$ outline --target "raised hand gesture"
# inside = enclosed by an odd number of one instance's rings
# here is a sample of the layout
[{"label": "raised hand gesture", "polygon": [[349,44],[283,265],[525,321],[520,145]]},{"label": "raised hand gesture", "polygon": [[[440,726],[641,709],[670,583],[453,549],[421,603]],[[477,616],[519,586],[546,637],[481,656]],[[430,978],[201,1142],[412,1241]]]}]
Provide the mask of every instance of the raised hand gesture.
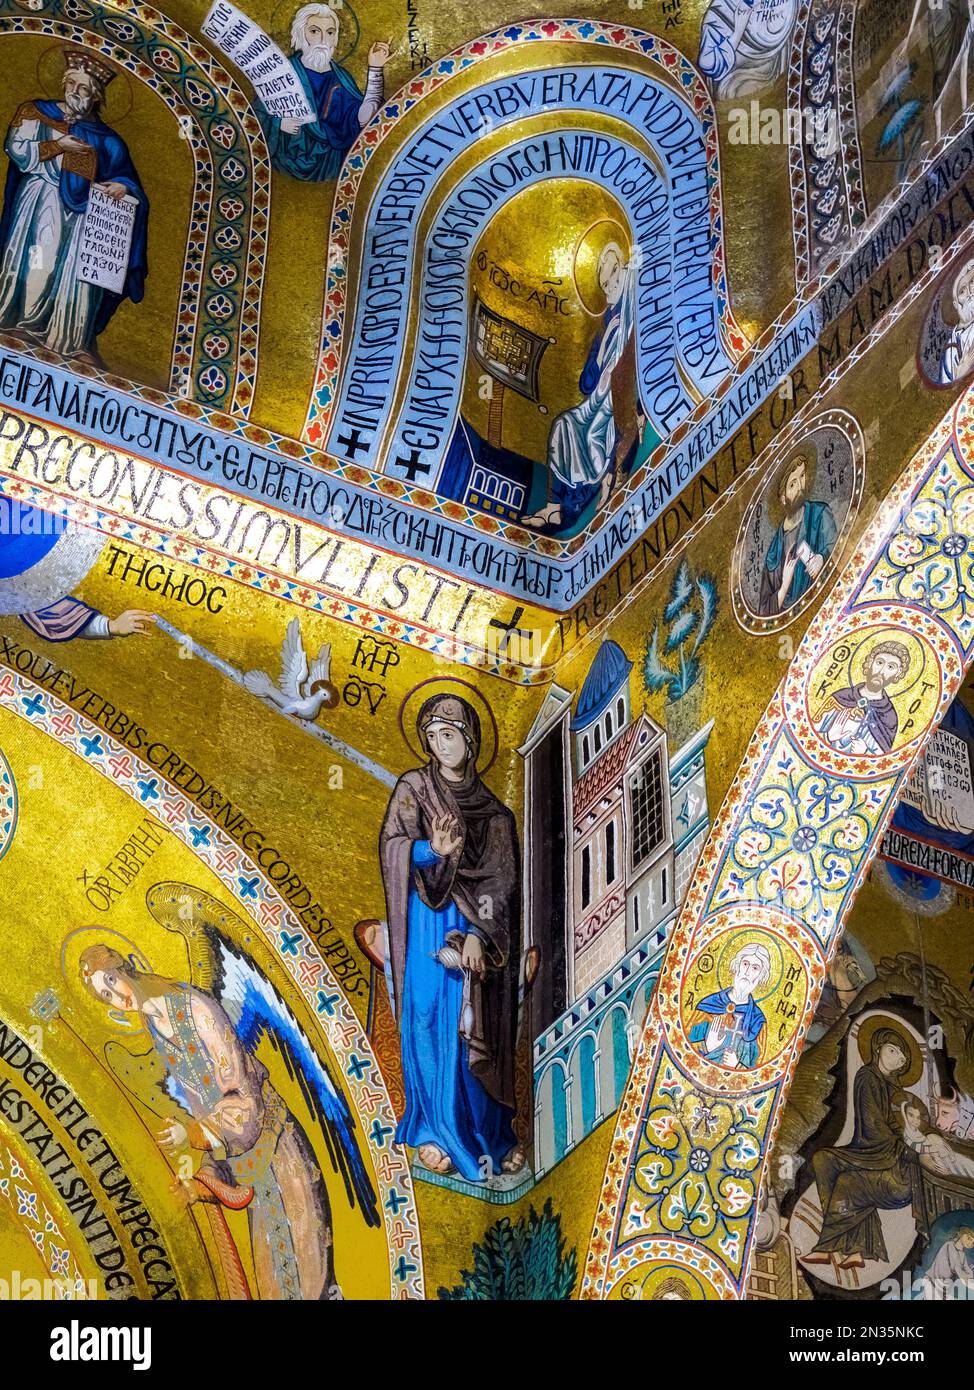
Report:
[{"label": "raised hand gesture", "polygon": [[430,843],[434,852],[442,858],[448,858],[461,846],[463,838],[458,823],[454,817],[447,815],[440,817],[433,817]]}]

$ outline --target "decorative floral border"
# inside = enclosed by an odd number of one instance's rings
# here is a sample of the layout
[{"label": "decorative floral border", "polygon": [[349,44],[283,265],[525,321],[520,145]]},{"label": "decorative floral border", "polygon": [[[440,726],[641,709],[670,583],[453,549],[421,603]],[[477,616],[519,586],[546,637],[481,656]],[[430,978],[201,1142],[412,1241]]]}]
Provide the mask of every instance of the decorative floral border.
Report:
[{"label": "decorative floral border", "polygon": [[837,7],[832,0],[806,0],[800,11],[789,69],[789,106],[792,110],[825,112],[836,134],[836,151],[823,159],[805,139],[789,147],[797,285],[801,290],[816,278],[840,251],[847,249],[857,228],[865,221],[866,211],[856,110],[852,52],[857,0],[842,0]]},{"label": "decorative floral border", "polygon": [[[28,1161],[13,1139],[12,1132],[4,1128],[0,1156],[0,1194],[10,1205],[14,1220],[20,1224],[34,1244],[58,1291],[58,1299],[72,1300],[72,1284],[76,1293],[87,1286],[70,1239],[63,1235],[61,1228],[51,1212],[49,1203],[41,1194],[40,1185],[32,1175]],[[84,1248],[83,1237],[78,1233],[79,1245]],[[67,1225],[62,1212],[62,1224]]]},{"label": "decorative floral border", "polygon": [[611,48],[615,52],[630,53],[654,63],[678,81],[701,121],[706,144],[713,253],[713,280],[725,333],[737,354],[746,351],[747,340],[732,314],[727,286],[717,128],[711,98],[703,78],[682,52],[660,37],[622,25],[594,21],[550,20],[514,24],[481,36],[440,59],[410,81],[361,134],[339,174],[332,219],[319,363],[302,437],[316,445],[324,442],[336,394],[345,335],[346,283],[355,228],[356,196],[365,168],[403,116],[427,96],[474,65],[520,44],[564,42]]},{"label": "decorative floral border", "polygon": [[[748,830],[756,806],[780,775],[773,753],[786,744],[797,769],[825,778],[793,735],[785,692],[811,678],[816,655],[858,619],[861,624],[886,607],[927,640],[933,631],[945,650],[940,705],[927,714],[926,736],[932,733],[974,656],[974,615],[967,595],[974,591],[974,395],[970,391],[942,421],[885,499],[830,597],[808,631],[790,669],[758,725],[740,769],[717,816],[668,951],[618,1118],[582,1284],[582,1297],[602,1298],[629,1240],[636,1162],[646,1142],[648,1118],[682,1092],[702,1092],[705,1105],[769,1098],[759,1159],[747,1168],[747,1181],[727,1179],[739,1192],[732,1230],[714,1228],[697,1241],[723,1263],[738,1298],[744,1294],[761,1170],[766,1168],[799,1048],[769,1092],[767,1076],[755,1072],[749,1092],[718,1078],[705,1088],[679,1064],[674,1050],[681,1024],[662,1007],[679,984],[685,952],[695,954],[711,940],[721,919],[713,910],[734,906],[745,916],[761,901],[748,882],[727,880],[726,868],[736,843]],[[849,834],[848,871],[828,911],[811,910],[812,898],[791,909],[791,926],[821,968],[808,971],[806,1004],[799,1037],[813,1017],[827,965],[837,946],[844,919],[880,842],[909,769],[900,759],[850,758],[847,773],[831,780],[835,788],[864,788],[869,795],[855,809],[866,830]],[[937,585],[916,577],[916,563],[934,563],[913,553],[917,535],[934,535],[944,576]],[[688,1191],[701,1184],[701,1164],[691,1164],[691,1147],[686,1141],[672,1161],[670,1187]],[[665,1230],[643,1220],[635,1224],[642,1250],[652,1253]],[[811,837],[793,845],[797,858],[809,858],[809,877],[816,875]],[[922,740],[911,745],[914,758],[922,753]]]},{"label": "decorative floral border", "polygon": [[733,1297],[733,1285],[728,1279],[723,1266],[700,1247],[674,1239],[655,1241],[651,1253],[647,1253],[638,1243],[627,1248],[614,1267],[613,1287],[624,1277],[649,1259],[665,1264],[671,1261],[698,1274],[715,1286],[720,1293],[728,1298]]}]

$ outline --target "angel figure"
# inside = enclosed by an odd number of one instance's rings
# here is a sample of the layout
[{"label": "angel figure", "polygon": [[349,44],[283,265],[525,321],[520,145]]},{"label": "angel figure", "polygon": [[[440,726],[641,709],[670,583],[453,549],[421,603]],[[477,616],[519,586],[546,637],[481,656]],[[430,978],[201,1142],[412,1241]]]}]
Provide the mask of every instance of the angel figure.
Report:
[{"label": "angel figure", "polygon": [[[106,1007],[140,1014],[152,1045],[138,1056],[117,1041],[106,1044],[105,1057],[122,1084],[165,1121],[157,1142],[170,1155],[188,1147],[202,1156],[192,1178],[173,1184],[187,1201],[216,1204],[248,1215],[258,1296],[270,1300],[334,1300],[342,1297],[335,1275],[330,1204],[306,1126],[320,1127],[335,1172],[341,1176],[350,1207],[359,1206],[367,1226],[380,1225],[374,1188],[366,1171],[348,1104],[296,1019],[269,979],[227,936],[228,926],[244,924],[208,894],[179,883],[161,883],[148,890],[148,909],[163,926],[184,935],[193,972],[192,984],[143,971],[103,942],[88,947],[79,957],[83,986]],[[290,1111],[256,1052],[265,1038],[298,1082],[308,1111],[304,1123]]]},{"label": "angel figure", "polygon": [[252,694],[270,701],[286,714],[311,723],[316,718],[322,708],[333,709],[340,699],[337,689],[330,679],[331,646],[324,642],[309,669],[308,657],[304,647],[299,618],[293,618],[288,625],[281,653],[281,678],[277,686],[264,671],[252,670],[244,674],[244,686]]}]

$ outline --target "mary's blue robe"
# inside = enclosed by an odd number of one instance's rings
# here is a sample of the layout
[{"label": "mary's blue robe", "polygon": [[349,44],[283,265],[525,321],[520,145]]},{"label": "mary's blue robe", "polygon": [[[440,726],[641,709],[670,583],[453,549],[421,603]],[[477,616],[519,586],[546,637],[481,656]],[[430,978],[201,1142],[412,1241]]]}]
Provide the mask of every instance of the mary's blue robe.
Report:
[{"label": "mary's blue robe", "polygon": [[[417,1149],[428,1142],[447,1152],[461,1176],[475,1182],[500,1173],[502,1161],[516,1144],[511,1111],[495,1101],[470,1071],[466,1046],[458,1026],[463,1002],[463,972],[446,969],[435,957],[450,933],[480,934],[476,926],[464,918],[452,899],[439,912],[430,908],[411,884],[408,901],[408,935],[401,1018],[401,1046],[407,1104],[395,1140]],[[413,843],[412,862],[416,869],[436,863],[438,858],[427,840]]]},{"label": "mary's blue robe", "polygon": [[336,177],[349,150],[360,132],[359,113],[364,95],[345,69],[334,62],[325,72],[316,72],[305,67],[298,57],[292,57],[290,61],[318,118],[304,125],[292,135],[282,132],[280,119],[264,115],[263,122],[272,164],[280,171],[303,181],[325,181]]},{"label": "mary's blue robe", "polygon": [[[469,766],[462,782],[446,781],[432,757],[428,764],[403,774],[392,793],[379,840],[387,909],[389,952],[394,1002],[399,1027],[406,1102],[396,1141],[414,1148],[431,1143],[449,1156],[462,1178],[481,1182],[498,1173],[517,1145],[515,1064],[520,966],[520,855],[513,816]],[[434,696],[421,707],[419,727],[431,710],[467,731],[476,758],[480,737],[475,711],[455,697]],[[486,970],[481,978],[436,957],[445,945],[460,946],[469,934],[481,939]],[[461,831],[447,856],[436,854],[431,843],[434,825],[445,817]]]}]

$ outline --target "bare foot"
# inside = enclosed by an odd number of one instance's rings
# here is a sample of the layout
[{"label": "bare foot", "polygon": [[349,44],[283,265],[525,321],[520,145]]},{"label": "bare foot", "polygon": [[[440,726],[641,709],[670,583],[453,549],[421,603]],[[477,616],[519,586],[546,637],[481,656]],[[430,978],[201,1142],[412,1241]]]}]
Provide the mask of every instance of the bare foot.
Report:
[{"label": "bare foot", "polygon": [[517,1143],[509,1152],[502,1161],[502,1172],[513,1174],[520,1172],[525,1167],[526,1156],[522,1147]]},{"label": "bare foot", "polygon": [[539,528],[549,525],[556,526],[561,524],[561,510],[558,505],[550,504],[530,516],[521,518],[521,524],[530,527]]},{"label": "bare foot", "polygon": [[418,1154],[421,1162],[430,1170],[438,1173],[445,1174],[453,1170],[454,1165],[447,1154],[434,1144],[426,1144],[419,1147]]}]

